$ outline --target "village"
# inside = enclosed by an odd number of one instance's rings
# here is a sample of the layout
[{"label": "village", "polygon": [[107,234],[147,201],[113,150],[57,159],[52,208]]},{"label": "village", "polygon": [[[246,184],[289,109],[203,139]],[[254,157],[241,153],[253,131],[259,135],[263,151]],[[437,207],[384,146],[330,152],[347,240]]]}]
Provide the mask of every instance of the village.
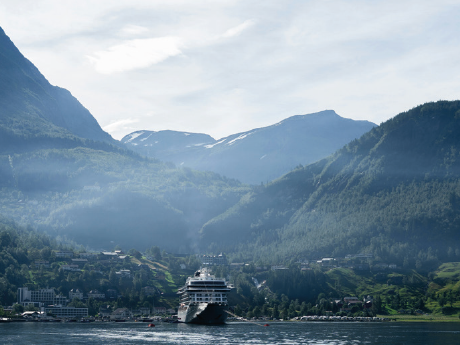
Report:
[{"label": "village", "polygon": [[[143,306],[131,307],[118,307],[116,302],[124,298],[122,292],[106,284],[106,288],[86,290],[75,286],[66,291],[52,287],[36,289],[30,286],[17,287],[17,303],[12,306],[3,306],[4,311],[18,314],[29,320],[64,319],[84,319],[90,317],[107,321],[118,321],[157,317],[170,318],[177,314],[177,308],[173,305],[165,306],[165,304],[155,305],[155,298],[166,297],[175,298],[175,291],[161,291],[162,283],[167,283],[166,275],[169,273],[164,265],[147,253],[141,254],[137,251],[125,253],[120,249],[115,251],[89,252],[75,252],[71,250],[54,251],[49,255],[48,260],[38,259],[28,268],[37,275],[42,275],[47,271],[59,275],[68,274],[67,280],[71,281],[77,274],[102,281],[110,281],[120,285],[131,284],[142,275],[150,276],[150,284],[139,286],[139,293],[146,301]],[[290,269],[285,265],[258,266],[248,263],[229,263],[224,253],[217,255],[195,255],[195,267],[187,268],[185,260],[174,262],[178,271],[191,272],[196,266],[218,268],[227,273],[227,278],[231,278],[234,272],[284,271]],[[361,310],[371,310],[373,302],[373,297],[368,295],[361,299],[355,296],[348,296],[341,298],[330,297],[331,311],[325,311],[323,315],[302,315],[292,318],[303,321],[330,320],[348,320],[346,315]],[[372,258],[372,254],[355,254],[341,259],[333,258],[324,258],[309,261],[305,260],[297,261],[296,265],[301,272],[317,269],[326,270],[340,266],[348,267],[357,270],[370,270],[369,262]],[[372,266],[374,270],[396,269],[396,266],[379,263]],[[266,281],[260,282],[253,277],[254,286],[260,291],[265,288]],[[94,302],[92,310],[87,306],[90,301]],[[184,254],[175,256],[184,259]],[[230,306],[231,311],[236,308]]]}]

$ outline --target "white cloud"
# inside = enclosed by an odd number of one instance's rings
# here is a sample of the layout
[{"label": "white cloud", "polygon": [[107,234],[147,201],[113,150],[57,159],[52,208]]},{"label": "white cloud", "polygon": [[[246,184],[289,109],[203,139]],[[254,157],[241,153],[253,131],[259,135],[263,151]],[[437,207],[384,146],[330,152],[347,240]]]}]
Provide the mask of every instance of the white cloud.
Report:
[{"label": "white cloud", "polygon": [[91,55],[87,56],[97,72],[104,74],[108,74],[133,70],[147,67],[154,64],[161,62],[170,57],[178,55],[182,53],[179,47],[182,41],[177,37],[163,37],[159,38],[137,39],[126,41],[121,44],[113,46],[105,50],[96,52]]},{"label": "white cloud", "polygon": [[137,123],[140,121],[137,119],[127,118],[129,119],[125,119],[117,121],[103,127],[103,130],[110,133],[118,132],[119,131],[128,129],[132,128],[128,125],[132,124]]},{"label": "white cloud", "polygon": [[[384,2],[357,0],[346,2],[338,0],[318,1],[288,0],[284,1],[202,0],[80,0],[76,1],[42,0],[1,0],[0,5],[0,24],[25,56],[31,60],[50,82],[70,90],[112,135],[119,138],[133,130],[154,129],[170,129],[208,133],[217,138],[278,122],[291,115],[333,109],[342,116],[380,122],[414,106],[432,100],[457,98],[460,93],[460,58],[460,5],[458,0],[388,0]],[[184,53],[184,58],[170,58]]]},{"label": "white cloud", "polygon": [[145,27],[136,25],[126,25],[121,29],[120,34],[123,36],[135,36],[144,34],[149,32],[149,29]]},{"label": "white cloud", "polygon": [[226,37],[231,37],[240,35],[242,32],[255,24],[255,21],[253,20],[246,20],[246,21],[239,25],[235,27],[229,29],[221,36]]}]

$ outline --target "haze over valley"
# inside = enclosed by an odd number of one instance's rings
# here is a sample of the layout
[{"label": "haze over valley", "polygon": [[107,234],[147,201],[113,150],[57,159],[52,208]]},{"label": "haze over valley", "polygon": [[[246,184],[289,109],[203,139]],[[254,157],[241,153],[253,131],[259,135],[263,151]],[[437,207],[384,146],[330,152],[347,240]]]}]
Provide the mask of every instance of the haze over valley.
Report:
[{"label": "haze over valley", "polygon": [[424,262],[429,248],[442,257],[449,247],[458,253],[456,219],[448,215],[455,215],[458,169],[456,132],[459,102],[439,102],[419,106],[376,127],[373,123],[343,119],[333,111],[292,117],[272,126],[253,130],[217,140],[205,134],[140,131],[127,136],[119,143],[103,131],[88,111],[67,91],[50,85],[40,73],[15,47],[2,32],[2,72],[2,145],[2,214],[20,223],[93,248],[107,248],[120,243],[141,249],[156,245],[173,252],[237,252],[245,259],[271,259],[266,253],[276,250],[276,260],[317,256],[344,255],[348,252],[374,251],[374,255],[387,259],[392,255],[408,256],[408,248]]},{"label": "haze over valley", "polygon": [[[229,117],[230,108],[222,107],[220,117],[239,122],[219,138],[212,131],[163,126],[126,127],[114,138],[72,91],[51,84],[0,27],[0,304],[15,304],[18,288],[42,289],[54,285],[61,295],[71,289],[100,290],[114,298],[89,298],[67,301],[75,307],[87,307],[95,316],[106,301],[113,308],[175,307],[179,286],[202,265],[209,265],[214,274],[229,278],[236,287],[228,300],[237,315],[290,318],[331,313],[344,316],[365,316],[431,313],[455,317],[460,313],[460,100],[441,100],[414,104],[378,124],[358,116],[341,116],[341,109],[327,107],[275,117],[267,110],[267,120],[255,122],[241,114]],[[135,58],[136,66],[119,67],[110,58],[125,50],[120,44],[89,57],[99,73],[120,76],[171,59],[190,59],[182,52],[192,48],[173,37],[152,39],[170,52],[165,55],[148,50],[145,66]],[[169,107],[172,99],[185,105],[204,90],[191,90],[189,96],[171,96],[173,87],[167,84],[157,106]],[[248,21],[213,39],[220,42],[238,37],[243,32],[257,26],[257,21]],[[339,307],[346,295],[359,296],[360,307]],[[136,78],[150,80],[153,74],[137,72]],[[139,26],[124,34],[144,33]],[[130,42],[135,52],[144,41]],[[381,102],[374,111],[382,116]],[[194,111],[190,116],[205,122]],[[324,83],[333,77],[325,72]],[[285,98],[287,103],[302,94]],[[118,101],[114,92],[110,102]],[[126,121],[133,115],[126,111]]]}]

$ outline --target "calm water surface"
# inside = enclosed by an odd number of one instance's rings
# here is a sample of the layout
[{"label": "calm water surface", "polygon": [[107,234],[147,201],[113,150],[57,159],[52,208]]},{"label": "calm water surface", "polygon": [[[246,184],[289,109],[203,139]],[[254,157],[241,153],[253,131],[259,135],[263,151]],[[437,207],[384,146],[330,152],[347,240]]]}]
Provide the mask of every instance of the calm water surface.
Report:
[{"label": "calm water surface", "polygon": [[150,343],[161,344],[334,344],[338,345],[353,344],[402,344],[406,345],[421,344],[431,344],[456,345],[460,344],[460,323],[384,323],[306,322],[286,322],[270,323],[270,327],[263,327],[249,323],[231,323],[221,326],[206,326],[183,324],[170,324],[158,322],[154,328],[149,328],[146,323],[94,323],[87,324],[69,323],[24,323],[0,324],[0,344],[146,344]]}]

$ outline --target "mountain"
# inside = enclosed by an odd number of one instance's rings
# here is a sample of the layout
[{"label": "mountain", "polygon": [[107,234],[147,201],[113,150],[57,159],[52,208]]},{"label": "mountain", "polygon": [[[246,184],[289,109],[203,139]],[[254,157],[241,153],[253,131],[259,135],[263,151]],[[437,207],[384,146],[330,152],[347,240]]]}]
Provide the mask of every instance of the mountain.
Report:
[{"label": "mountain", "polygon": [[79,138],[116,144],[110,135],[103,131],[93,116],[67,90],[51,85],[33,64],[22,55],[0,27],[0,106],[2,110],[0,116],[0,147],[3,152],[10,150],[27,150],[35,147],[54,146],[58,141],[68,143]]},{"label": "mountain", "polygon": [[342,118],[331,110],[312,114],[292,116],[274,125],[236,134],[217,140],[207,135],[183,132],[165,131],[154,132],[150,131],[138,131],[125,136],[121,141],[131,149],[141,154],[151,157],[200,170],[216,172],[225,176],[237,179],[245,183],[258,184],[270,181],[290,171],[300,164],[312,163],[331,154],[352,140],[359,137],[377,125],[367,121],[358,121]]},{"label": "mountain", "polygon": [[239,203],[206,224],[202,229],[202,244],[216,250],[239,253],[241,257],[263,258],[273,262],[288,258],[312,258],[347,255],[364,252],[372,253],[376,260],[420,267],[439,261],[460,260],[460,101],[441,101],[422,105],[401,114],[373,129],[327,158],[305,167],[300,167],[265,186],[259,186],[242,198]]},{"label": "mountain", "polygon": [[50,85],[36,67],[22,55],[1,29],[0,32],[0,216],[16,221],[20,225],[39,229],[59,238],[77,242],[85,246],[101,249],[111,249],[118,244],[128,249],[135,247],[142,250],[156,245],[173,252],[192,252],[197,245],[198,232],[204,223],[237,202],[249,189],[238,182],[215,174],[193,171],[189,168],[176,169],[172,164],[166,164],[154,159],[142,157],[123,147],[102,130],[92,115],[66,90]]}]

